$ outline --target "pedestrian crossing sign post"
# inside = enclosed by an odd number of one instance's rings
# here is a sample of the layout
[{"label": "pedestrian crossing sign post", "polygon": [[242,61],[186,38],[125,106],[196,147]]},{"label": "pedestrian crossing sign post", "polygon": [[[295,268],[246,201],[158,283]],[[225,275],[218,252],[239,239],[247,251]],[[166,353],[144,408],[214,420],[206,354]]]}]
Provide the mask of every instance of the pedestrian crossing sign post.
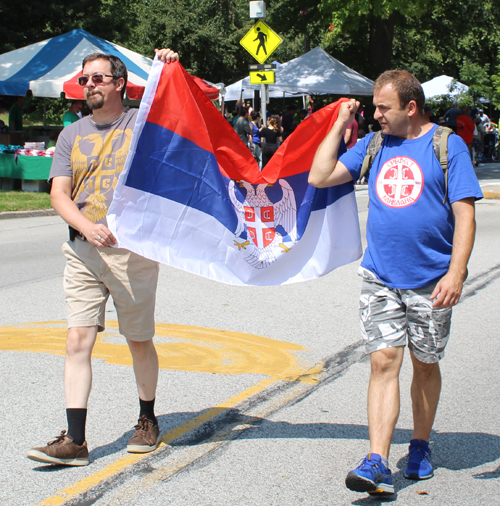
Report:
[{"label": "pedestrian crossing sign post", "polygon": [[268,71],[249,71],[250,79],[250,83],[255,85],[262,84],[275,84],[275,72],[272,70]]},{"label": "pedestrian crossing sign post", "polygon": [[240,44],[260,63],[264,63],[269,57],[279,46],[282,42],[281,37],[274,32],[267,24],[260,20],[259,20],[240,41]]}]

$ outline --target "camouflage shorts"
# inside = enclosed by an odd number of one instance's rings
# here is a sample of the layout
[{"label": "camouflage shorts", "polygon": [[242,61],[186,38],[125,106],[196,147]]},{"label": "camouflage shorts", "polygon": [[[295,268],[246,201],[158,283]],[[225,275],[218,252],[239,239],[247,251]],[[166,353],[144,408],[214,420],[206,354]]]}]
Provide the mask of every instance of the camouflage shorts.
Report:
[{"label": "camouflage shorts", "polygon": [[418,360],[425,363],[435,363],[443,358],[445,348],[449,338],[452,308],[433,309],[430,296],[436,284],[416,289],[394,289],[387,286],[383,283],[369,270],[359,266],[358,274],[363,278],[360,300],[360,317],[361,331],[365,344],[367,353],[390,347],[404,346],[408,343],[409,348]]}]

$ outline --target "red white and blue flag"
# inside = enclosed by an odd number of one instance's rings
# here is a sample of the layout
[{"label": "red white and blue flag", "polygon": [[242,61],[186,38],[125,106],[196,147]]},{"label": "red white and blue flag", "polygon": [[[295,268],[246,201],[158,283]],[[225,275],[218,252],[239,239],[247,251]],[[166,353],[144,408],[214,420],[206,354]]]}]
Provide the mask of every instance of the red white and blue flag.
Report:
[{"label": "red white and blue flag", "polygon": [[249,149],[178,62],[166,64],[155,60],[140,108],[127,161],[116,188],[108,216],[109,227],[118,240],[118,245],[151,259],[218,281],[236,285],[276,285],[313,279],[360,258],[362,252],[356,203],[352,183],[321,190],[307,184],[308,174],[317,148],[337,118],[340,101],[323,108],[305,120],[281,146],[261,173]]}]

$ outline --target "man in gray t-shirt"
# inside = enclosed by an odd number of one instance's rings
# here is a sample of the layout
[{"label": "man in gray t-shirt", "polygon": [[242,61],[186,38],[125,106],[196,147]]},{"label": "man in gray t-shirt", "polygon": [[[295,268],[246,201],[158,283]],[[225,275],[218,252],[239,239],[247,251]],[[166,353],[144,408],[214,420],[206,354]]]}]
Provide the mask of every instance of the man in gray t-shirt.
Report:
[{"label": "man in gray t-shirt", "polygon": [[[132,356],[139,398],[140,411],[135,433],[128,443],[127,450],[132,453],[146,453],[157,449],[161,436],[154,409],[158,372],[158,357],[153,343],[156,290],[159,268],[157,263],[124,249],[114,247],[117,241],[107,226],[106,214],[127,156],[138,111],[124,108],[122,103],[127,83],[127,69],[121,60],[113,55],[94,53],[84,59],[79,81],[92,114],[66,127],[59,137],[50,174],[52,206],[70,226],[70,240],[62,246],[66,261],[64,285],[68,310],[68,333],[64,377],[68,429],[46,446],[30,449],[27,458],[44,463],[83,466],[89,464],[89,453],[85,439],[87,407],[92,381],[91,357],[97,334],[105,329],[106,302],[111,294],[117,313],[120,333],[125,337]],[[178,54],[168,49],[157,51],[158,58],[168,63],[178,60]]]},{"label": "man in gray t-shirt", "polygon": [[234,126],[235,131],[239,136],[242,141],[246,146],[249,146],[253,149],[252,133],[253,131],[252,127],[247,119],[248,115],[248,110],[244,107],[240,108],[239,116]]}]

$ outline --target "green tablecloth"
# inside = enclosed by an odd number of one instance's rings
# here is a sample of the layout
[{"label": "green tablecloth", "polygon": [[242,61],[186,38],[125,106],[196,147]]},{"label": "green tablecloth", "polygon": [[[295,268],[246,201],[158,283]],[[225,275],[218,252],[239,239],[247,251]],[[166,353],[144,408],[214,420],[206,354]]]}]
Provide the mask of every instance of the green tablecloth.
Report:
[{"label": "green tablecloth", "polygon": [[52,157],[47,157],[35,156],[17,155],[17,163],[14,154],[6,154],[2,153],[0,156],[0,177],[31,180],[47,180],[49,175],[52,162]]}]

